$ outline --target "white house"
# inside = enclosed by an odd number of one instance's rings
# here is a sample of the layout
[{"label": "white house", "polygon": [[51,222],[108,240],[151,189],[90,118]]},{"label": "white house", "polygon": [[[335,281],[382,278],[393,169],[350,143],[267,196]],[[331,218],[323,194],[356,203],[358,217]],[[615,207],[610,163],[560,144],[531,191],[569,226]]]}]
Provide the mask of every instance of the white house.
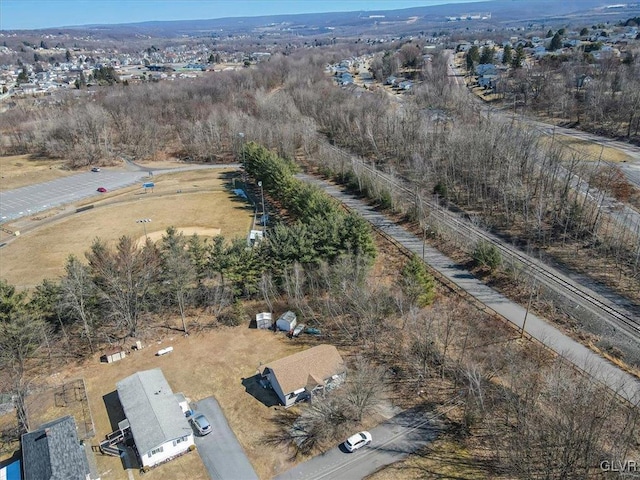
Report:
[{"label": "white house", "polygon": [[268,381],[285,407],[289,407],[300,401],[310,399],[312,395],[319,394],[340,384],[344,379],[346,371],[343,360],[335,346],[331,345],[319,345],[309,349],[269,363],[262,366],[260,370],[262,377]]},{"label": "white house", "polygon": [[117,383],[117,392],[126,417],[129,422],[133,438],[137,448],[142,467],[152,467],[187,452],[194,443],[193,431],[186,418],[184,410],[186,405],[183,394],[174,394],[168,384],[160,369],[154,369],[135,373]]}]

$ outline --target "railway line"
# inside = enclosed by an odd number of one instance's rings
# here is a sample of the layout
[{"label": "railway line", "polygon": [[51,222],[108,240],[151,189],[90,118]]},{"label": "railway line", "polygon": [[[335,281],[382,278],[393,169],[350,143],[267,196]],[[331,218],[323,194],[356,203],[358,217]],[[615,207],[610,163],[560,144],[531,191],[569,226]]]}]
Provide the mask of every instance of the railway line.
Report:
[{"label": "railway line", "polygon": [[417,211],[425,214],[424,219],[427,223],[440,222],[464,237],[486,242],[496,247],[502,256],[520,264],[522,268],[539,282],[543,284],[579,305],[606,322],[614,329],[620,329],[640,343],[640,315],[618,305],[613,305],[592,290],[572,280],[552,267],[530,256],[499,238],[489,233],[453,212],[422,195],[417,191],[408,187],[401,179],[383,172],[366,163],[361,159],[352,156],[336,147],[330,147],[343,155],[348,156],[354,170],[364,169],[371,175],[383,180],[391,190],[403,193],[406,198],[414,199]]}]

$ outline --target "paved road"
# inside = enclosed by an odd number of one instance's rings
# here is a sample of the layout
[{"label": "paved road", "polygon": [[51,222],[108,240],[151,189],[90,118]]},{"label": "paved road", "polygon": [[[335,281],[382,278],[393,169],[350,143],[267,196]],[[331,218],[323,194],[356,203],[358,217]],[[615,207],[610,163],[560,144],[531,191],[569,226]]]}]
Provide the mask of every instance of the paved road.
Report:
[{"label": "paved road", "polygon": [[258,478],[242,447],[228,424],[224,415],[217,401],[212,396],[191,405],[192,409],[196,412],[205,414],[212,426],[212,432],[204,437],[195,435],[195,442],[201,458],[212,480],[257,480]]},{"label": "paved road", "polygon": [[[503,295],[489,287],[434,248],[424,245],[422,239],[387,218],[362,201],[344,192],[338,187],[318,179],[305,175],[299,175],[303,180],[315,184],[359,214],[414,253],[421,256],[424,250],[424,260],[436,270],[481,302],[514,324],[519,328],[523,328],[526,310]],[[618,368],[590,350],[561,332],[536,315],[528,313],[524,327],[527,333],[570,361],[579,368],[584,370],[631,402],[640,402],[640,381]]]},{"label": "paved road", "polygon": [[381,467],[398,461],[417,451],[435,439],[438,434],[438,428],[433,425],[432,413],[412,409],[403,412],[378,426],[370,431],[372,435],[372,444],[355,452],[350,453],[341,445],[298,465],[292,469],[276,476],[274,480],[310,480],[314,479],[342,480],[354,480],[363,478],[373,473]]},{"label": "paved road", "polygon": [[[103,169],[99,172],[86,172],[34,185],[24,187],[0,193],[0,224],[19,218],[95,196],[104,195],[97,192],[97,188],[104,187],[110,191],[147,181],[153,181],[154,177],[149,177],[149,167],[135,167],[131,170],[115,169]],[[152,170],[157,174],[208,168],[233,168],[238,166],[236,163],[226,165],[190,165],[173,169],[164,169]]]}]

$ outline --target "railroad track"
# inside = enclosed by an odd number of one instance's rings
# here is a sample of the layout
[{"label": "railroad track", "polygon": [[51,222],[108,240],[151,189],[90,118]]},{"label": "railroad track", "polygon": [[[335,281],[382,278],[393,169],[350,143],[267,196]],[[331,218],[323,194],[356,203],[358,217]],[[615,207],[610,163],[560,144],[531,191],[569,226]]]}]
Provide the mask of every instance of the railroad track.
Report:
[{"label": "railroad track", "polygon": [[[516,248],[506,244],[494,236],[460,218],[454,213],[444,209],[436,203],[420,196],[418,192],[409,188],[395,177],[380,171],[359,159],[349,155],[351,165],[365,170],[379,178],[383,178],[388,185],[398,191],[404,192],[408,198],[415,198],[417,209],[422,212],[426,211],[461,235],[485,241],[496,247],[503,257],[508,257],[518,262],[539,281],[556,291],[571,299],[607,322],[615,328],[619,328],[636,339],[640,340],[640,323],[631,313],[615,307],[602,300],[585,288],[578,285],[541,262],[532,258]],[[348,155],[337,147],[332,147],[343,154]]]}]

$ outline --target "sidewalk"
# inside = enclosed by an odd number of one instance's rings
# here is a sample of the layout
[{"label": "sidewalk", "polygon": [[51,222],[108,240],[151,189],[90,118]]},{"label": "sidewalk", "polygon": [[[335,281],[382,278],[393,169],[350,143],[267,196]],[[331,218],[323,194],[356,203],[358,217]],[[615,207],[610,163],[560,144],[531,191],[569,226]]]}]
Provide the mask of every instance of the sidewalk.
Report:
[{"label": "sidewalk", "polygon": [[[367,221],[422,258],[423,250],[425,262],[479,301],[496,312],[519,328],[523,326],[526,310],[503,295],[489,287],[437,250],[423,243],[422,239],[398,225],[374,209],[363,201],[356,199],[336,186],[307,175],[297,175],[300,179],[316,185],[341,202],[364,217]],[[620,369],[579,343],[564,334],[541,318],[529,312],[526,319],[525,332],[540,342],[615,391],[622,397],[633,403],[640,403],[640,381]]]}]

